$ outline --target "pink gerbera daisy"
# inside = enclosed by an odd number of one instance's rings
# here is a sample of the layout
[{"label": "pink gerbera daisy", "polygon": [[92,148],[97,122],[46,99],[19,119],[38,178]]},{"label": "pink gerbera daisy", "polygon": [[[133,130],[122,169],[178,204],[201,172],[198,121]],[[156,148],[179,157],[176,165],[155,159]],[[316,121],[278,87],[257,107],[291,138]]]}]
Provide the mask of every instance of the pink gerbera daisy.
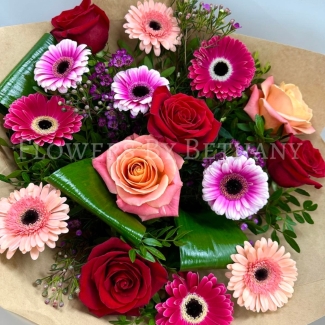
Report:
[{"label": "pink gerbera daisy", "polygon": [[208,202],[212,210],[221,215],[225,214],[227,218],[235,220],[247,218],[257,212],[266,204],[269,197],[268,185],[267,181],[268,177],[261,167],[256,165],[254,159],[243,156],[238,157],[229,157],[213,162],[209,167],[205,169],[203,179],[203,200]]},{"label": "pink gerbera daisy", "polygon": [[133,116],[136,116],[139,112],[144,113],[148,111],[152,101],[152,96],[155,89],[160,86],[167,86],[169,83],[167,79],[160,76],[159,72],[153,69],[149,70],[146,66],[141,66],[138,68],[133,68],[117,73],[114,78],[114,81],[111,86],[112,91],[115,93],[114,98],[114,108],[117,108],[121,111],[130,111]]},{"label": "pink gerbera daisy", "polygon": [[234,291],[233,297],[238,299],[237,303],[241,306],[245,306],[247,310],[266,312],[268,310],[275,311],[284,305],[292,295],[294,283],[297,279],[297,274],[296,262],[290,258],[290,253],[285,254],[285,249],[283,246],[279,249],[278,243],[269,239],[261,238],[263,239],[256,241],[254,248],[249,242],[244,242],[244,248],[237,246],[237,254],[230,255],[234,263],[227,266],[230,271],[226,274],[229,279],[228,289]]},{"label": "pink gerbera daisy", "polygon": [[198,90],[201,97],[213,98],[215,96],[220,100],[231,100],[236,97],[241,97],[242,92],[250,85],[255,73],[255,64],[252,56],[244,44],[238,40],[232,38],[228,36],[222,38],[219,36],[215,36],[207,41],[203,41],[200,48],[194,52],[194,58],[191,62],[192,64],[189,68],[189,78],[193,79],[191,83],[192,90]]},{"label": "pink gerbera daisy", "polygon": [[8,249],[6,256],[9,260],[18,249],[24,254],[29,252],[34,261],[45,248],[45,244],[51,248],[54,248],[59,234],[68,232],[67,224],[64,220],[68,219],[69,206],[65,204],[66,198],[60,196],[60,191],[55,189],[50,185],[40,186],[30,183],[27,188],[23,188],[15,191],[7,198],[0,198],[0,254]]},{"label": "pink gerbera daisy", "polygon": [[131,5],[129,12],[125,17],[127,23],[123,26],[131,39],[140,39],[140,45],[138,46],[148,54],[153,47],[155,55],[159,56],[161,52],[161,45],[166,49],[175,52],[176,50],[175,45],[180,45],[180,29],[176,19],[173,15],[173,11],[171,7],[166,7],[166,5],[162,3],[149,0],[150,1],[144,1],[143,5],[139,0],[136,7]]},{"label": "pink gerbera daisy", "polygon": [[[39,94],[32,94],[27,97],[22,97],[15,101],[10,105],[9,112],[4,118],[4,127],[15,131],[11,137],[11,142],[14,144],[18,144],[24,141],[33,141],[42,147],[45,143],[52,143],[58,146],[63,146],[65,143],[64,138],[72,140],[72,134],[80,131],[82,116],[73,112],[73,108],[64,105],[64,99],[58,96],[53,96],[49,101],[46,96]],[[65,109],[61,110],[63,106]]]},{"label": "pink gerbera daisy", "polygon": [[156,309],[158,313],[156,317],[156,321],[157,325],[188,325],[192,324],[205,325],[229,325],[233,319],[233,304],[230,299],[230,295],[226,293],[226,289],[225,285],[217,282],[217,278],[212,274],[204,276],[200,282],[198,273],[188,272],[184,279],[174,274],[172,282],[168,282],[165,288],[167,293],[170,297],[163,303],[156,304]]},{"label": "pink gerbera daisy", "polygon": [[77,86],[77,82],[82,82],[82,75],[90,70],[87,67],[88,61],[88,57],[91,53],[90,49],[85,49],[87,45],[82,44],[78,46],[76,42],[69,39],[64,39],[55,46],[50,44],[48,51],[46,51],[37,63],[34,72],[34,79],[37,81],[38,85],[45,89],[45,91],[49,90],[53,91],[57,90],[61,93],[66,93],[69,87],[76,88]]}]

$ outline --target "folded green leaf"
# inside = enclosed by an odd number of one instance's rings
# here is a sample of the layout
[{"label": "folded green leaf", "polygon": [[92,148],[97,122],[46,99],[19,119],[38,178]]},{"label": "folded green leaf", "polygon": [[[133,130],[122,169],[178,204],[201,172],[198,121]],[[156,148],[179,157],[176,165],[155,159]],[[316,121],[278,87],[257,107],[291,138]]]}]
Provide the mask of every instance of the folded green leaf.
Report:
[{"label": "folded green leaf", "polygon": [[86,159],[68,165],[58,170],[46,179],[51,184],[60,190],[76,202],[114,228],[126,239],[137,246],[141,241],[145,232],[146,228],[132,215],[124,212],[117,207],[114,196],[108,190],[105,184],[99,175],[92,166],[91,159]]},{"label": "folded green leaf", "polygon": [[48,49],[49,46],[55,44],[56,42],[54,38],[51,34],[47,33],[42,36],[42,37],[16,66],[9,74],[0,84],[0,113],[5,115],[10,104],[17,99],[23,96],[27,96],[32,93],[35,93],[34,87],[38,85],[34,79],[34,74],[35,64]]},{"label": "folded green leaf", "polygon": [[232,263],[230,255],[236,253],[236,246],[243,244],[247,237],[232,220],[228,220],[223,216],[218,216],[212,211],[201,213],[191,213],[180,211],[179,218],[175,218],[176,224],[181,227],[179,231],[192,231],[181,239],[187,243],[180,247],[181,267],[181,271],[218,268],[226,268],[227,264]]}]

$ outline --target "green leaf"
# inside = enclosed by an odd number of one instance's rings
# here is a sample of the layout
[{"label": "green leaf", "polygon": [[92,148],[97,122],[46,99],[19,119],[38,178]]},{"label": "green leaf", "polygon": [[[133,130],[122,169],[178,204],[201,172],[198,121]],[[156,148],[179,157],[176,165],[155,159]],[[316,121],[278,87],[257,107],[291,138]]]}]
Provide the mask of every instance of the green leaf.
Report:
[{"label": "green leaf", "polygon": [[9,147],[10,145],[2,138],[0,138],[0,145],[3,146]]},{"label": "green leaf", "polygon": [[146,57],[145,55],[143,64],[148,67],[149,70],[153,68],[153,64],[151,60],[147,55]]},{"label": "green leaf", "polygon": [[276,242],[280,243],[279,236],[278,238],[277,232],[278,231],[274,230],[273,231],[271,234],[271,239],[274,241],[278,241]]},{"label": "green leaf", "polygon": [[256,114],[255,118],[255,122],[257,131],[257,134],[263,136],[264,132],[264,121],[263,117],[257,114]]},{"label": "green leaf", "polygon": [[309,213],[305,212],[302,212],[303,217],[306,221],[306,222],[310,224],[314,224],[314,222]]},{"label": "green leaf", "polygon": [[227,139],[233,139],[233,137],[225,128],[221,127],[219,132],[219,136]]},{"label": "green leaf", "polygon": [[152,298],[155,303],[157,304],[161,302],[161,301],[160,297],[158,293],[156,293]]},{"label": "green leaf", "polygon": [[21,175],[22,171],[23,170],[17,170],[13,172],[6,176],[8,179],[15,178],[16,178]]},{"label": "green leaf", "polygon": [[306,222],[305,221],[304,218],[300,215],[296,213],[293,213],[294,217],[295,218],[297,222],[302,223]]},{"label": "green leaf", "polygon": [[272,201],[276,201],[282,196],[283,190],[284,189],[280,188],[278,189],[274,192],[271,194],[273,195],[271,195],[269,200]]},{"label": "green leaf", "polygon": [[313,202],[310,200],[306,200],[305,202],[304,200],[303,207],[306,211],[307,210],[313,205]]},{"label": "green leaf", "polygon": [[158,250],[156,248],[149,246],[146,247],[149,252],[153,255],[162,260],[166,260],[165,256]]},{"label": "green leaf", "polygon": [[299,253],[300,253],[300,248],[296,241],[292,238],[289,236],[284,232],[284,234],[283,234],[285,239],[290,246],[296,251]]},{"label": "green leaf", "polygon": [[0,111],[2,114],[6,114],[5,109],[6,107],[8,109],[11,103],[17,99],[23,96],[27,96],[30,94],[35,93],[33,87],[38,85],[34,79],[34,74],[35,64],[48,49],[50,45],[57,44],[54,38],[51,34],[47,33],[42,36],[42,37],[15,67],[9,74],[0,84],[0,101],[1,107]]},{"label": "green leaf", "polygon": [[141,242],[146,229],[133,215],[126,213],[119,209],[116,204],[116,198],[108,190],[105,184],[92,165],[91,159],[86,159],[68,165],[60,169],[48,177],[46,181],[53,185],[76,202],[114,228],[126,239],[136,246]]},{"label": "green leaf", "polygon": [[134,249],[130,249],[132,250],[129,250],[128,254],[130,259],[133,264],[136,258],[136,251]]},{"label": "green leaf", "polygon": [[281,209],[287,212],[290,212],[291,210],[291,209],[288,204],[282,201],[278,201],[278,204]]},{"label": "green leaf", "polygon": [[297,238],[297,236],[294,232],[289,230],[285,230],[283,233],[292,238]]},{"label": "green leaf", "polygon": [[244,123],[238,123],[237,126],[240,130],[247,132],[250,132],[251,130],[250,126],[248,125],[250,124]]},{"label": "green leaf", "polygon": [[184,237],[186,244],[180,247],[181,271],[218,268],[226,268],[227,264],[232,263],[230,255],[236,253],[236,245],[243,245],[244,241],[248,240],[246,236],[232,220],[228,220],[223,216],[216,215],[213,211],[198,213],[190,213],[180,210],[179,217],[175,219],[176,224],[181,227],[181,231],[192,231]]},{"label": "green leaf", "polygon": [[1,174],[0,175],[0,181],[7,183],[11,183],[10,179],[8,179],[5,175]]},{"label": "green leaf", "polygon": [[165,70],[160,73],[161,77],[165,77],[165,78],[170,76],[175,70],[175,67],[171,67]]},{"label": "green leaf", "polygon": [[175,229],[171,229],[167,234],[165,238],[165,240],[169,239],[170,238],[175,234],[178,229],[179,228],[173,228]]},{"label": "green leaf", "polygon": [[291,203],[295,205],[300,207],[301,205],[297,198],[291,195],[287,194],[286,197],[287,200]]},{"label": "green leaf", "polygon": [[153,246],[162,247],[164,246],[157,240],[153,238],[145,238],[143,241],[143,243],[149,246]]},{"label": "green leaf", "polygon": [[294,192],[296,192],[302,195],[306,196],[310,196],[310,194],[306,191],[302,189],[298,188],[294,190],[296,191]]},{"label": "green leaf", "polygon": [[29,176],[27,172],[22,172],[21,177],[22,175],[23,180],[27,183],[30,183],[31,181]]},{"label": "green leaf", "polygon": [[30,154],[36,156],[38,151],[37,150],[33,145],[28,145],[24,144],[20,146],[20,150],[25,153]]}]

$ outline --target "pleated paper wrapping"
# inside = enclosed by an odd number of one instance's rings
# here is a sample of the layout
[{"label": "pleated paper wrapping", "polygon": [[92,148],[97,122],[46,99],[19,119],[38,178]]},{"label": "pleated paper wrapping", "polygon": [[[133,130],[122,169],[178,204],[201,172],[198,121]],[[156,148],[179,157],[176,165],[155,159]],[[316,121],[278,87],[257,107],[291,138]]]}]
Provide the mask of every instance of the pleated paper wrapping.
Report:
[{"label": "pleated paper wrapping", "polygon": [[[290,324],[305,325],[325,316],[325,217],[325,188],[317,190],[312,187],[305,188],[312,194],[312,200],[320,205],[312,215],[315,225],[300,224],[296,227],[301,253],[298,254],[285,244],[287,250],[297,262],[299,276],[294,288],[295,292],[293,296],[285,306],[277,311],[257,314],[236,306],[233,325],[285,325]],[[0,259],[0,306],[24,317],[39,325],[89,325],[108,324],[109,317],[98,319],[89,314],[86,308],[76,299],[71,302],[66,301],[65,307],[58,310],[44,304],[40,289],[32,286],[33,281],[44,276],[52,263],[53,252],[47,248],[36,262],[32,261],[29,256],[16,253],[12,259],[8,260],[1,254]],[[313,135],[301,137],[310,139],[315,147],[319,148],[325,158],[325,144],[321,139],[320,134],[325,125],[325,56],[315,53],[271,42],[244,36],[237,36],[246,44],[251,51],[259,51],[262,63],[270,62],[272,66],[271,73],[274,77],[277,84],[283,81],[287,83],[294,83],[299,87],[307,104],[313,109],[314,115],[312,122],[316,130]],[[4,79],[7,75],[41,37],[45,33],[51,30],[51,24],[47,22],[0,28],[0,41],[2,48],[0,55],[0,80]],[[96,4],[106,11],[111,21],[109,45],[112,50],[115,46],[116,42],[119,38],[127,39],[122,27],[125,15],[130,5],[135,5],[137,1],[133,0],[94,0]],[[0,173],[9,174],[14,168],[13,161],[10,150],[0,148]],[[0,197],[7,196],[11,191],[10,185],[0,182]],[[223,270],[217,270],[216,274],[220,281],[227,283]],[[4,137],[4,130],[0,128],[0,137]],[[320,182],[325,185],[324,179]]]}]

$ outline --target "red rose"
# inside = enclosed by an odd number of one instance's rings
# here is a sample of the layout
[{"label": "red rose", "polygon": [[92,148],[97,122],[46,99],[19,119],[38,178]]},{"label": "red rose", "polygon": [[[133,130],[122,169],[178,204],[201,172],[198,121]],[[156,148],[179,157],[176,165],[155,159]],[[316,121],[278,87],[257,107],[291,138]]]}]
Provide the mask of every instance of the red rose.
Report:
[{"label": "red rose", "polygon": [[152,102],[149,114],[148,131],[156,138],[160,141],[170,144],[173,150],[178,153],[193,153],[205,149],[205,144],[213,142],[216,138],[221,127],[221,123],[215,119],[213,114],[204,101],[181,93],[172,95],[164,85],[156,89],[153,94]]},{"label": "red rose", "polygon": [[51,20],[52,25],[55,27],[51,32],[58,42],[67,38],[75,41],[79,44],[86,44],[91,49],[94,54],[98,52],[104,48],[108,38],[109,24],[109,20],[105,12],[95,5],[91,5],[91,0],[83,0],[81,4],[73,9],[65,11]]},{"label": "red rose", "polygon": [[139,308],[147,304],[155,293],[167,282],[167,271],[157,262],[153,263],[145,260],[138,256],[133,264],[128,256],[128,252],[132,247],[117,238],[110,238],[110,239],[94,248],[91,252],[87,262],[81,269],[80,286],[80,292],[79,297],[82,303],[88,307],[89,311],[99,317],[111,314],[116,314],[139,315]]},{"label": "red rose", "polygon": [[309,140],[303,141],[292,135],[290,135],[289,141],[285,144],[283,144],[278,141],[275,142],[275,147],[271,147],[269,153],[267,163],[268,171],[273,180],[274,179],[277,184],[283,187],[297,187],[306,184],[313,185],[317,188],[322,188],[321,184],[311,179],[310,176],[319,177],[325,177],[325,163],[318,149],[314,148]]}]

